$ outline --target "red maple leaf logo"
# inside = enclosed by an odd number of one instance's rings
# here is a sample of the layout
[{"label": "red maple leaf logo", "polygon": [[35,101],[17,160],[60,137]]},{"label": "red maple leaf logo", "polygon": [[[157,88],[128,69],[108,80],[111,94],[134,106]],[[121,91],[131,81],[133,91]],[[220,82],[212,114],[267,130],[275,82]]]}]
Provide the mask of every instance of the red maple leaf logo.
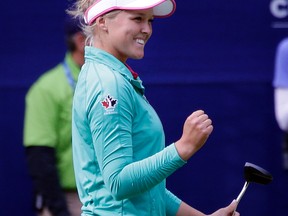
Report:
[{"label": "red maple leaf logo", "polygon": [[107,109],[109,107],[109,103],[106,101],[102,101],[101,104],[102,102],[102,106],[103,106]]},{"label": "red maple leaf logo", "polygon": [[101,102],[103,107],[105,107],[105,109],[112,108],[114,108],[117,103],[117,99],[114,99],[109,95]]}]

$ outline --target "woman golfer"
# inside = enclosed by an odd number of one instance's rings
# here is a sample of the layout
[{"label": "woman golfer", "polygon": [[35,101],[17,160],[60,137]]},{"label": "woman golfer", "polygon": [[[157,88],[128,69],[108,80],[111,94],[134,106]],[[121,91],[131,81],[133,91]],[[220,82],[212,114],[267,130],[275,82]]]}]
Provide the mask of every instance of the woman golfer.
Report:
[{"label": "woman golfer", "polygon": [[[126,64],[127,58],[138,59],[144,58],[144,48],[152,33],[152,22],[154,18],[166,17],[172,15],[176,6],[174,0],[79,0],[69,12],[77,16],[82,16],[87,24],[82,26],[87,38],[87,45],[85,49],[85,63],[81,70],[75,92],[73,106],[73,122],[72,128],[74,165],[78,190],[82,205],[82,216],[98,215],[103,216],[117,215],[142,216],[163,216],[167,215],[200,216],[206,215],[182,201],[165,188],[165,179],[180,167],[203,146],[213,129],[212,123],[207,114],[200,110],[193,112],[185,121],[181,138],[177,141],[165,147],[164,132],[159,118],[145,97],[142,82],[138,75]],[[238,204],[234,201],[228,206],[213,213],[212,216],[225,216],[232,215]]]}]

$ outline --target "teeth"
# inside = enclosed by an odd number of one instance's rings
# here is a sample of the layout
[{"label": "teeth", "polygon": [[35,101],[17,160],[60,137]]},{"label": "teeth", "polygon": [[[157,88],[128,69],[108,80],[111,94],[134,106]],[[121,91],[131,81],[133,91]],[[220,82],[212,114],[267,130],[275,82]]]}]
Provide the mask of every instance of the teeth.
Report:
[{"label": "teeth", "polygon": [[136,39],[136,42],[142,45],[144,45],[144,40],[140,39]]}]

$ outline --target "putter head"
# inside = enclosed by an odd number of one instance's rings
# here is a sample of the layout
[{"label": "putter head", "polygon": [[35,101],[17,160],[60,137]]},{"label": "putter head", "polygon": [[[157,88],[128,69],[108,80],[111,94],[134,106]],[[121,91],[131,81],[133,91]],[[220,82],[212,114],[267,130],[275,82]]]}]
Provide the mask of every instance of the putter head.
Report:
[{"label": "putter head", "polygon": [[244,168],[244,176],[246,181],[248,182],[252,182],[265,185],[271,182],[273,179],[272,175],[269,172],[262,168],[254,164],[246,162]]}]

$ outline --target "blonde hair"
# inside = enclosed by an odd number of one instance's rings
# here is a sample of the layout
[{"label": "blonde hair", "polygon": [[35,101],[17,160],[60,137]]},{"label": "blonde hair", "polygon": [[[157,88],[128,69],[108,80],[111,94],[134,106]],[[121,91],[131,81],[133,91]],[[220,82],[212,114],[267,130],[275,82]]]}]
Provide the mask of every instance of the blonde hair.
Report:
[{"label": "blonde hair", "polygon": [[93,43],[94,37],[94,33],[95,23],[89,26],[84,23],[84,15],[86,11],[96,0],[77,0],[72,6],[72,7],[67,9],[66,12],[70,15],[81,20],[82,20],[81,25],[81,27],[83,31],[86,36],[86,45],[91,46]]},{"label": "blonde hair", "polygon": [[[78,19],[82,20],[81,25],[82,30],[84,33],[86,37],[86,41],[85,44],[92,47],[93,43],[96,30],[96,19],[92,25],[88,25],[84,23],[84,15],[86,11],[91,5],[95,3],[96,0],[77,0],[72,6],[72,7],[66,10],[67,13],[76,18],[80,18]],[[113,18],[122,10],[114,10],[102,15],[102,17]]]}]

